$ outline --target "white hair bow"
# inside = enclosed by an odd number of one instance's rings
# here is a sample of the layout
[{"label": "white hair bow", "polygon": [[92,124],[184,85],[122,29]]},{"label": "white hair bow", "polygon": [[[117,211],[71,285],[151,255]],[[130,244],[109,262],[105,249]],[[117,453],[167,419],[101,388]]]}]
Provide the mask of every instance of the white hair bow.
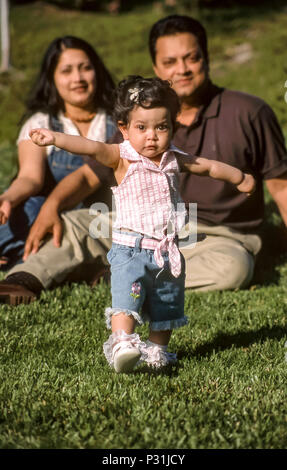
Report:
[{"label": "white hair bow", "polygon": [[140,102],[139,101],[139,95],[142,90],[143,89],[135,88],[131,88],[133,89],[129,89],[128,91],[130,94],[130,100],[136,103]]}]

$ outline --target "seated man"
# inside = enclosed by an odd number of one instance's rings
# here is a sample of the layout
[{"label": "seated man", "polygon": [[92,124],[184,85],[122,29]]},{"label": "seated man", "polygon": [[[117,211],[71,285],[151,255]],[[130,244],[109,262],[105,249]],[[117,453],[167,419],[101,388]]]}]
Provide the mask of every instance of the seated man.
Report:
[{"label": "seated man", "polygon": [[149,39],[149,48],[155,72],[161,79],[169,80],[181,101],[181,111],[178,117],[179,124],[172,143],[190,153],[222,161],[254,175],[258,187],[250,198],[241,197],[229,184],[193,175],[182,174],[181,187],[182,197],[186,203],[197,202],[197,210],[198,232],[206,233],[206,238],[195,246],[182,246],[182,252],[186,260],[186,287],[199,290],[232,289],[247,286],[253,277],[255,258],[261,247],[260,226],[263,220],[264,208],[263,180],[276,203],[286,225],[287,221],[287,155],[283,135],[273,112],[263,100],[248,94],[221,88],[213,84],[209,75],[209,61],[206,31],[199,22],[187,16],[173,15],[157,21],[151,29]]},{"label": "seated man", "polygon": [[[173,15],[157,22],[151,29],[149,45],[155,72],[160,78],[170,80],[181,101],[181,111],[178,118],[179,124],[174,137],[174,144],[189,153],[223,161],[252,174],[256,178],[257,189],[248,199],[235,191],[229,184],[193,175],[183,175],[181,182],[182,197],[186,203],[198,202],[198,232],[206,234],[206,238],[194,247],[180,245],[186,260],[186,287],[198,290],[230,289],[241,288],[248,285],[253,277],[255,258],[261,247],[259,232],[264,210],[263,180],[282,214],[283,221],[287,224],[287,155],[283,136],[274,113],[265,102],[254,96],[217,87],[210,81],[206,32],[199,22],[189,17]],[[42,246],[36,254],[38,246],[48,230],[54,232],[54,239],[58,244],[59,210],[68,209],[67,201],[72,194],[80,200],[88,181],[89,188],[100,181],[95,181],[90,167],[85,166],[85,171],[80,169],[74,173],[74,182],[70,175],[47,200],[31,230],[26,246],[24,264],[14,267],[8,274],[7,279],[0,284],[0,300],[9,302],[28,301],[44,288],[59,284],[70,278],[81,265],[86,275],[93,262],[106,264],[105,254],[109,247],[109,239],[89,239],[89,226],[94,217],[86,210],[69,211],[61,216],[63,225],[63,237],[60,247],[55,247],[52,240]]]}]

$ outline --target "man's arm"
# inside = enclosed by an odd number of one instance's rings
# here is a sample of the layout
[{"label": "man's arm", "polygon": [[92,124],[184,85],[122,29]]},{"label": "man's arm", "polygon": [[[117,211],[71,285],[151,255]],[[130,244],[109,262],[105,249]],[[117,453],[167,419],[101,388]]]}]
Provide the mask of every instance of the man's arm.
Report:
[{"label": "man's arm", "polygon": [[277,205],[283,220],[287,227],[287,172],[278,178],[266,180],[266,185],[269,192]]},{"label": "man's arm", "polygon": [[69,209],[74,207],[95,191],[101,186],[101,182],[95,172],[91,169],[89,165],[85,164],[78,169],[61,180],[45,201],[34,223],[31,228],[25,244],[23,259],[25,261],[30,253],[36,253],[47,234],[52,232],[54,244],[57,248],[61,244],[62,232],[62,223],[59,214],[60,211]]},{"label": "man's arm", "polygon": [[99,188],[102,184],[98,176],[97,175],[88,164],[85,164],[61,180],[50,194],[44,204],[53,204],[59,212],[64,210],[68,210],[73,208],[80,203]]}]

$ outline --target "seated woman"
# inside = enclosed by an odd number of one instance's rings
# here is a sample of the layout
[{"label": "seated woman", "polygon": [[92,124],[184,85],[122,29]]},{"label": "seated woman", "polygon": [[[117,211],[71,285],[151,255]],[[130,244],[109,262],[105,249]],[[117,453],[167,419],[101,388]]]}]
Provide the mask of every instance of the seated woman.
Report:
[{"label": "seated woman", "polygon": [[[0,196],[0,261],[2,269],[9,269],[14,265],[21,262],[26,238],[43,202],[60,180],[87,162],[87,157],[71,154],[52,146],[46,149],[38,147],[28,138],[31,128],[42,127],[75,135],[81,135],[95,140],[106,141],[114,134],[116,128],[110,116],[111,108],[111,98],[114,87],[113,79],[100,58],[91,45],[82,39],[71,36],[56,38],[49,46],[44,56],[40,72],[29,98],[26,111],[22,119],[23,125],[17,139],[19,171],[9,188]],[[107,172],[103,166],[99,165],[95,170],[102,182]]]}]

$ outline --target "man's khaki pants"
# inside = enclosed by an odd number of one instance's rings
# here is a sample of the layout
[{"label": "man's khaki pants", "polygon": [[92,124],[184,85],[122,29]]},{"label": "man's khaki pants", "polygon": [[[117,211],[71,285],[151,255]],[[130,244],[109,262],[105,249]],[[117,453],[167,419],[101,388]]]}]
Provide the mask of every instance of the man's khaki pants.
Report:
[{"label": "man's khaki pants", "polygon": [[180,249],[185,258],[186,264],[186,279],[185,286],[194,290],[203,291],[233,289],[246,287],[251,281],[253,276],[256,256],[260,250],[261,246],[261,240],[258,235],[250,234],[243,234],[223,226],[209,226],[201,224],[197,224],[197,228],[198,240],[195,245],[186,245],[180,242]]},{"label": "man's khaki pants", "polygon": [[[90,280],[101,267],[109,265],[105,257],[111,245],[111,213],[102,214],[99,219],[87,209],[79,209],[62,214],[64,230],[62,242],[60,247],[54,247],[52,238],[44,244],[36,254],[31,254],[25,262],[16,266],[9,271],[8,275],[16,272],[25,271],[35,276],[45,288],[53,287],[69,280]],[[261,239],[256,235],[244,235],[222,226],[210,227],[198,223],[196,231],[206,237],[194,244],[180,243],[180,248],[186,260],[186,287],[191,289],[204,291],[220,289],[232,289],[244,287],[251,281],[254,269],[255,257],[261,247]]]}]

